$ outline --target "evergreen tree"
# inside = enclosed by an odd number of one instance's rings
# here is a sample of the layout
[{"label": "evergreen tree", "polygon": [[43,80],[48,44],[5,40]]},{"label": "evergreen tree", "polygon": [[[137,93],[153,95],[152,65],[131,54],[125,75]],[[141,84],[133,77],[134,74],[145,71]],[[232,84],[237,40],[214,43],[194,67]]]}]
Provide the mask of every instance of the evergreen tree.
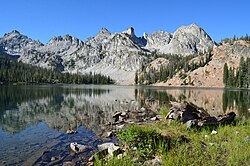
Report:
[{"label": "evergreen tree", "polygon": [[223,75],[223,82],[226,87],[228,86],[228,79],[229,75],[228,71],[229,73],[227,63],[225,63],[224,66],[224,68],[223,72],[224,70]]},{"label": "evergreen tree", "polygon": [[250,84],[250,58],[247,58],[247,63],[246,61],[248,73],[247,72],[248,83],[247,81],[248,88]]},{"label": "evergreen tree", "polygon": [[21,63],[22,62],[17,62],[11,61],[5,58],[0,58],[0,82],[5,83],[16,83],[20,82],[27,83],[62,83],[89,84],[94,84],[92,83],[101,84],[111,84],[115,83],[108,77],[98,74],[94,76],[90,74],[86,74],[84,75],[78,74],[62,73],[54,70],[41,68],[39,67]]},{"label": "evergreen tree", "polygon": [[135,83],[137,86],[138,82],[138,72],[136,70],[135,77]]}]

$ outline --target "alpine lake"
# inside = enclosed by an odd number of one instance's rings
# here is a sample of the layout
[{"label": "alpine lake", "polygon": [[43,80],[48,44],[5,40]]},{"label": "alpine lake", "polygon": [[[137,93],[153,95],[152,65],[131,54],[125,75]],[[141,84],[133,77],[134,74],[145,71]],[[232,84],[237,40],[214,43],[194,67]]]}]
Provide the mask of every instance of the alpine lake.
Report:
[{"label": "alpine lake", "polygon": [[[180,102],[185,101],[193,104],[215,116],[231,111],[234,111],[239,119],[244,119],[249,118],[250,114],[249,110],[250,106],[250,91],[238,89],[195,88],[173,87],[133,86],[97,85],[22,85],[18,86],[8,85],[0,85],[0,165],[52,165],[57,164],[61,165],[65,162],[70,161],[77,163],[87,160],[94,152],[97,148],[97,145],[107,141],[119,141],[114,137],[108,140],[102,139],[102,135],[107,129],[107,124],[112,121],[112,116],[117,112],[140,110],[143,106],[146,110],[156,113],[160,111],[161,107],[169,107],[169,101],[176,101]],[[90,147],[85,151],[77,154],[72,152],[69,145],[72,141]],[[152,114],[145,114],[141,117],[133,117],[134,120],[142,121],[147,118],[151,118]],[[68,135],[66,132],[70,128],[79,132],[76,134]]]}]

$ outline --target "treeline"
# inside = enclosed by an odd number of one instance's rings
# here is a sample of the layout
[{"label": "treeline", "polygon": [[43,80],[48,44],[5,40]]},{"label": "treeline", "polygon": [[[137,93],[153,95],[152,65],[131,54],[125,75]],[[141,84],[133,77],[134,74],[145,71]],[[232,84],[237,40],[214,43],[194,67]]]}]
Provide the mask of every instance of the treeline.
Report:
[{"label": "treeline", "polygon": [[247,33],[245,36],[238,37],[234,35],[234,37],[230,38],[226,38],[222,40],[221,41],[221,42],[230,43],[231,43],[238,40],[243,40],[249,42],[250,42],[250,37]]},{"label": "treeline", "polygon": [[224,65],[223,80],[225,87],[229,87],[244,88],[248,88],[250,84],[250,58],[248,58],[245,60],[242,56],[240,60],[239,68],[235,69],[231,67],[229,68],[226,62]]},{"label": "treeline", "polygon": [[[159,81],[161,82],[170,79],[177,73],[182,70],[184,72],[180,72],[180,76],[183,80],[186,76],[186,72],[195,70],[197,68],[205,66],[212,58],[212,49],[209,49],[207,53],[205,53],[202,55],[191,55],[187,56],[175,55],[158,55],[154,57],[155,59],[161,57],[166,59],[170,62],[169,63],[166,67],[161,66],[159,71],[157,71],[153,68],[152,68],[148,71],[146,71],[146,67],[135,73],[135,84],[153,84]],[[198,57],[199,60],[190,62],[194,57]]]},{"label": "treeline", "polygon": [[108,76],[104,76],[100,74],[83,74],[85,75],[78,74],[62,73],[58,71],[43,68],[26,64],[25,64],[21,62],[12,61],[8,59],[4,58],[0,58],[0,83],[4,84],[13,83],[47,83],[52,84],[56,83],[77,84],[112,84],[115,82]]}]

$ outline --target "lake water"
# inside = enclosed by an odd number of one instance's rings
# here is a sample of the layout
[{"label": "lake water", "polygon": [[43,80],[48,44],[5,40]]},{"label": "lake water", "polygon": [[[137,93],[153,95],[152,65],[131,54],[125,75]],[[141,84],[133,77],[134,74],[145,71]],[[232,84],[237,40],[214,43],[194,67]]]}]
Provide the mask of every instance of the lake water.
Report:
[{"label": "lake water", "polygon": [[[212,115],[218,115],[230,111],[235,111],[239,119],[248,118],[250,114],[248,110],[250,107],[250,91],[246,90],[236,90],[189,88],[146,87],[120,86],[66,85],[53,85],[5,86],[1,85],[0,91],[0,165],[47,165],[60,164],[66,161],[74,161],[77,163],[79,159],[85,160],[92,155],[98,144],[104,142],[99,138],[106,129],[106,124],[112,120],[112,116],[116,111],[137,110],[144,107],[155,112],[159,111],[162,106],[168,107],[169,101],[188,101],[206,110]],[[82,144],[86,144],[90,147],[87,151],[78,154],[70,153],[69,142],[77,142]],[[74,135],[67,135],[65,132],[69,127],[80,132]]]}]

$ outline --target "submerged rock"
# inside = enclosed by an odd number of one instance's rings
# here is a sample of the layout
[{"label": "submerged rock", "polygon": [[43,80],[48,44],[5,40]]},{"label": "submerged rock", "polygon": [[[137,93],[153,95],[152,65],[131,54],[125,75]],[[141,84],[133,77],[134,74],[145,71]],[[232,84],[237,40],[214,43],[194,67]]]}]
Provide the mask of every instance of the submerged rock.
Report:
[{"label": "submerged rock", "polygon": [[68,134],[77,134],[79,132],[71,129],[69,129],[65,132]]}]

